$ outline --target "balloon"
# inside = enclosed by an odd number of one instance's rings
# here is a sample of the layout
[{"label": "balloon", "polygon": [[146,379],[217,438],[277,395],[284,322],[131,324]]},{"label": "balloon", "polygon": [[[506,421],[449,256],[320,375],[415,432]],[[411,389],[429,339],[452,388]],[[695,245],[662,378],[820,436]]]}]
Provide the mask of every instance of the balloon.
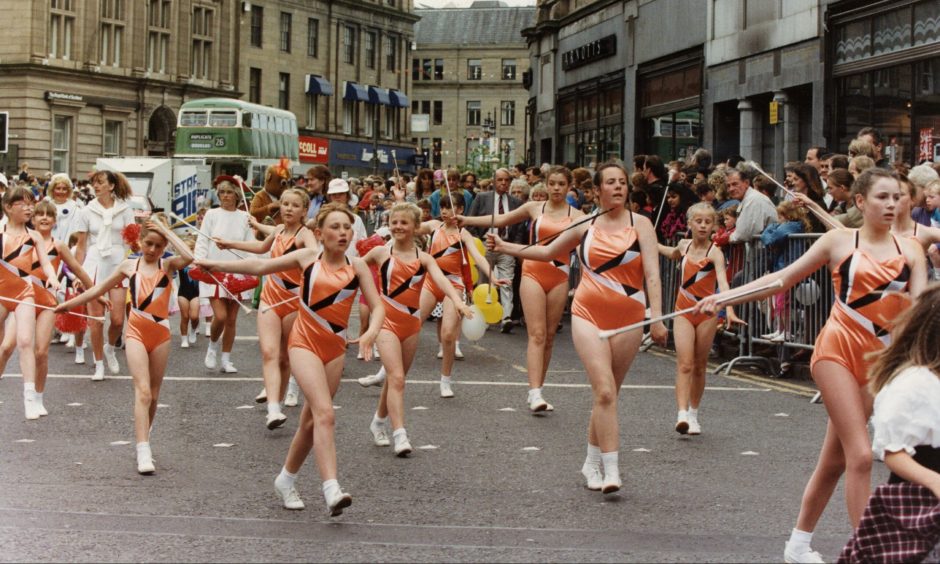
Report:
[{"label": "balloon", "polygon": [[464,318],[462,322],[462,334],[471,341],[476,341],[483,337],[486,331],[487,326],[483,314],[478,307],[474,305],[470,307],[473,314],[473,318]]},{"label": "balloon", "polygon": [[813,305],[820,299],[820,289],[818,284],[812,279],[808,279],[796,287],[794,291],[794,296],[800,304],[806,307]]},{"label": "balloon", "polygon": [[478,307],[487,323],[497,323],[502,319],[503,313],[503,309],[499,299],[498,288],[487,283],[476,287],[473,292],[473,304]]},{"label": "balloon", "polygon": [[[479,281],[480,276],[478,268],[472,254],[467,252],[468,259],[471,269],[471,274],[472,282],[475,286]],[[478,250],[481,256],[485,256],[485,247],[482,241],[478,238],[473,238],[473,244]]]}]

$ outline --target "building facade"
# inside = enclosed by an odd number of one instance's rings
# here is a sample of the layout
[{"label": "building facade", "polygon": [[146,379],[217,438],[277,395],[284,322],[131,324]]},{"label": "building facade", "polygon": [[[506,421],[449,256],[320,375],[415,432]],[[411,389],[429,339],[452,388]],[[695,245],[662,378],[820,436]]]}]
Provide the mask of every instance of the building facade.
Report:
[{"label": "building facade", "polygon": [[413,153],[409,124],[409,53],[415,18],[410,0],[31,0],[5,3],[9,21],[16,21],[0,44],[0,111],[10,111],[10,152],[0,156],[0,168],[9,172],[26,161],[34,172],[66,172],[75,177],[90,172],[99,156],[172,155],[178,110],[186,100],[209,97],[233,97],[291,110],[297,115],[302,147],[300,171],[319,162],[355,174],[406,166]]},{"label": "building facade", "polygon": [[523,149],[526,137],[524,114],[528,96],[523,80],[529,69],[529,55],[525,40],[518,32],[534,22],[534,7],[506,7],[501,2],[477,1],[468,8],[419,9],[414,12],[421,18],[415,27],[415,50],[411,53],[412,113],[415,117],[412,140],[429,167],[491,168],[494,164],[511,165],[525,160]]},{"label": "building facade", "polygon": [[769,170],[781,173],[785,162],[802,159],[808,147],[825,146],[843,152],[860,127],[873,124],[886,134],[886,150],[894,160],[917,162],[933,150],[934,139],[940,156],[940,134],[932,73],[940,56],[940,0],[844,1],[808,0],[691,0],[680,3],[667,0],[547,0],[539,3],[536,23],[523,31],[529,45],[532,68],[527,113],[530,135],[526,148],[529,162],[566,162],[589,167],[612,157],[628,158],[636,154],[657,153],[667,160],[685,158],[702,145],[712,150],[718,160],[737,154],[760,161]]}]

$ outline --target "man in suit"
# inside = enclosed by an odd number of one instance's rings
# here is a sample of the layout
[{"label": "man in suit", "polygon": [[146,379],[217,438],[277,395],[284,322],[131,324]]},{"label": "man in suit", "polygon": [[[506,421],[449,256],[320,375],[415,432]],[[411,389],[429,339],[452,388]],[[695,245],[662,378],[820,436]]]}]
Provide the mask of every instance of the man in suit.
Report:
[{"label": "man in suit", "polygon": [[[509,195],[509,189],[512,178],[511,173],[506,168],[500,168],[495,172],[493,182],[493,190],[479,194],[473,201],[467,214],[469,216],[491,216],[495,213],[499,214],[506,213],[517,208],[523,203],[519,200]],[[509,280],[513,279],[515,264],[515,258],[509,255],[487,251],[486,256],[489,263],[494,266],[496,277]],[[513,305],[513,291],[511,285],[499,287],[500,301],[503,308],[503,319],[501,323],[501,332],[510,333],[512,326],[511,316]],[[500,237],[508,242],[523,243],[526,239],[526,232],[524,224],[520,223],[512,226],[500,228],[499,233]],[[488,229],[484,228],[471,228],[472,232],[483,240]]]}]

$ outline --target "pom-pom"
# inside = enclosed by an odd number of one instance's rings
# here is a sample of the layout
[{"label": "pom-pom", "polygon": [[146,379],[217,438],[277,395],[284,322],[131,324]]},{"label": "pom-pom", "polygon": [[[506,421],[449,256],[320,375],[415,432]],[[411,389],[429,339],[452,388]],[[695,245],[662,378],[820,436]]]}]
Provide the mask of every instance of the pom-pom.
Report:
[{"label": "pom-pom", "polygon": [[[85,331],[88,325],[87,318],[82,317],[68,313],[60,313],[55,316],[54,326],[60,333],[77,334]],[[85,306],[81,306],[70,311],[83,314],[87,312]],[[77,294],[69,288],[65,298],[70,299]]]},{"label": "pom-pom", "polygon": [[125,244],[129,246],[136,245],[140,238],[141,226],[136,223],[130,223],[123,228],[122,233],[122,238]]},{"label": "pom-pom", "polygon": [[364,256],[373,248],[384,245],[385,243],[384,239],[378,235],[373,235],[365,239],[362,239],[356,242],[356,249],[360,257]]}]

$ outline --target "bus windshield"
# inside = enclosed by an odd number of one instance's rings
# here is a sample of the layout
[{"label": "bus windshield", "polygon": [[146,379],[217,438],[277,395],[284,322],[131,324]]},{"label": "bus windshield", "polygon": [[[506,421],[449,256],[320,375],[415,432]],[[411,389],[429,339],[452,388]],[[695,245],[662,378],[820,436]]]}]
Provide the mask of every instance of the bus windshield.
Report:
[{"label": "bus windshield", "polygon": [[235,127],[238,123],[237,111],[227,111],[213,110],[209,116],[208,125],[211,127]]},{"label": "bus windshield", "polygon": [[180,126],[205,126],[207,123],[207,111],[186,111],[181,114],[180,121]]}]

